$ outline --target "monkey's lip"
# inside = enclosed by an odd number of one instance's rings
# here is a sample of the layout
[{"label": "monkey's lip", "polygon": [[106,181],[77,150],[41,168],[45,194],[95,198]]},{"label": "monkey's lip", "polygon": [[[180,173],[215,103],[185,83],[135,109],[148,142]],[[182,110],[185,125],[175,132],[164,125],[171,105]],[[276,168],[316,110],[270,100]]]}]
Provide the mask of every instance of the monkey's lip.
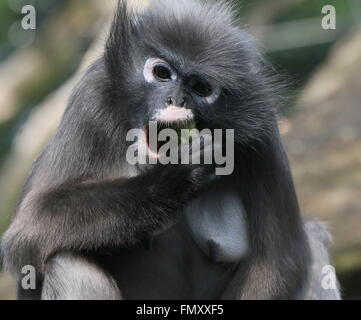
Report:
[{"label": "monkey's lip", "polygon": [[166,108],[157,110],[154,116],[154,120],[159,121],[157,122],[174,123],[185,123],[193,120],[194,119],[194,115],[192,111],[192,110],[185,108],[187,107],[182,107],[174,105],[170,105]]},{"label": "monkey's lip", "polygon": [[151,139],[150,134],[150,128],[149,124],[144,127],[144,129],[148,151],[152,156],[158,157],[159,150],[165,143],[169,142],[171,138],[168,136],[166,141],[158,141],[158,136],[160,132],[164,129],[174,129],[177,133],[177,145],[183,144],[191,139],[191,135],[184,137],[184,135],[181,135],[181,130],[186,129],[191,130],[196,128],[196,123],[192,120],[184,120],[182,121],[176,121],[170,122],[160,121],[156,121],[156,128],[157,136],[155,140],[156,144],[151,146],[150,139]]}]

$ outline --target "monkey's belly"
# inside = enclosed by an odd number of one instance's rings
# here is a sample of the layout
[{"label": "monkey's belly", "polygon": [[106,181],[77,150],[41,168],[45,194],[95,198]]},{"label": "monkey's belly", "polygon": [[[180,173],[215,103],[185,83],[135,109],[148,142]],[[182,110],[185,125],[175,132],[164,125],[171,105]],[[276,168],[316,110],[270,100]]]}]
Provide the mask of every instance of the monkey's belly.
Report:
[{"label": "monkey's belly", "polygon": [[166,231],[154,237],[151,247],[147,249],[144,244],[125,250],[121,250],[119,256],[111,258],[111,272],[118,282],[124,299],[218,299],[229,282],[235,267],[246,253],[248,246],[242,206],[228,187],[224,185],[218,185],[201,195],[189,205],[181,222],[175,225]]},{"label": "monkey's belly", "polygon": [[141,245],[121,251],[118,256],[109,257],[106,262],[108,270],[116,280],[125,299],[219,299],[232,275],[234,263],[222,263],[213,261],[199,249],[193,240],[186,226],[179,224],[153,239],[151,249]]}]

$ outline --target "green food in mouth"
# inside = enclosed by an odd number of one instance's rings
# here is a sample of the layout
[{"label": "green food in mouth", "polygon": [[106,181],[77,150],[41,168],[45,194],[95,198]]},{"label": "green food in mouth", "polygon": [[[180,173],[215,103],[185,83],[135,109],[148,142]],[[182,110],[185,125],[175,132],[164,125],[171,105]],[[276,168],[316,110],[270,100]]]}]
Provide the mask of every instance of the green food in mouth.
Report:
[{"label": "green food in mouth", "polygon": [[174,128],[176,131],[178,136],[179,144],[182,145],[188,143],[189,143],[198,136],[197,130],[192,130],[195,129],[196,129],[196,125],[194,121],[190,121],[192,122],[188,122],[185,124],[176,128]]},{"label": "green food in mouth", "polygon": [[[198,130],[197,130],[195,121],[185,121],[181,122],[167,123],[157,122],[157,135],[164,129],[170,129],[175,131],[176,135],[171,135],[164,141],[159,141],[159,136],[158,135],[157,147],[157,153],[160,149],[166,142],[169,142],[174,139],[176,139],[174,142],[179,146],[187,144],[191,145],[193,140],[197,138],[199,134]],[[147,137],[147,143],[149,147],[149,127],[146,127]]]}]

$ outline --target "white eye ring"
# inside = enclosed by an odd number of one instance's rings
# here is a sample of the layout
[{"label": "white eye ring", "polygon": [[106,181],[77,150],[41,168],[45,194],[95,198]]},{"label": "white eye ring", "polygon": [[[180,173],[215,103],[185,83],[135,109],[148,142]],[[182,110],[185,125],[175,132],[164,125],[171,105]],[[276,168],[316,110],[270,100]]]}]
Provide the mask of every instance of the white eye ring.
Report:
[{"label": "white eye ring", "polygon": [[146,62],[145,63],[143,73],[144,79],[149,83],[160,82],[155,78],[154,73],[154,67],[157,65],[163,65],[167,67],[171,72],[171,77],[172,81],[177,79],[177,75],[176,74],[168,64],[163,60],[159,58],[148,58]]},{"label": "white eye ring", "polygon": [[213,93],[209,96],[204,99],[206,100],[208,104],[212,104],[213,103],[217,100],[219,96],[221,91],[220,88],[217,87],[213,89]]}]

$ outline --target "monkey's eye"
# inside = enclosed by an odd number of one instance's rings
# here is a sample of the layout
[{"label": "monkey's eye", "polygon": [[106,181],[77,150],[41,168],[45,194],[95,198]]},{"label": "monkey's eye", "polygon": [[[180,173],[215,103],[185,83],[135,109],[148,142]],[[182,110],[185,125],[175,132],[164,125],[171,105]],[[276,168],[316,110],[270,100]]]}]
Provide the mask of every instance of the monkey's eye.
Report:
[{"label": "monkey's eye", "polygon": [[189,85],[191,88],[198,96],[206,98],[207,97],[211,96],[213,92],[212,88],[210,84],[204,80],[199,78],[193,78],[189,81]]},{"label": "monkey's eye", "polygon": [[148,58],[145,63],[143,73],[144,79],[149,83],[166,82],[171,80],[175,80],[177,79],[177,75],[175,71],[169,66],[167,62],[159,58]]},{"label": "monkey's eye", "polygon": [[159,64],[157,65],[155,65],[153,69],[154,76],[158,79],[162,81],[170,80],[172,76],[172,74],[168,67],[164,66],[166,65]]}]

